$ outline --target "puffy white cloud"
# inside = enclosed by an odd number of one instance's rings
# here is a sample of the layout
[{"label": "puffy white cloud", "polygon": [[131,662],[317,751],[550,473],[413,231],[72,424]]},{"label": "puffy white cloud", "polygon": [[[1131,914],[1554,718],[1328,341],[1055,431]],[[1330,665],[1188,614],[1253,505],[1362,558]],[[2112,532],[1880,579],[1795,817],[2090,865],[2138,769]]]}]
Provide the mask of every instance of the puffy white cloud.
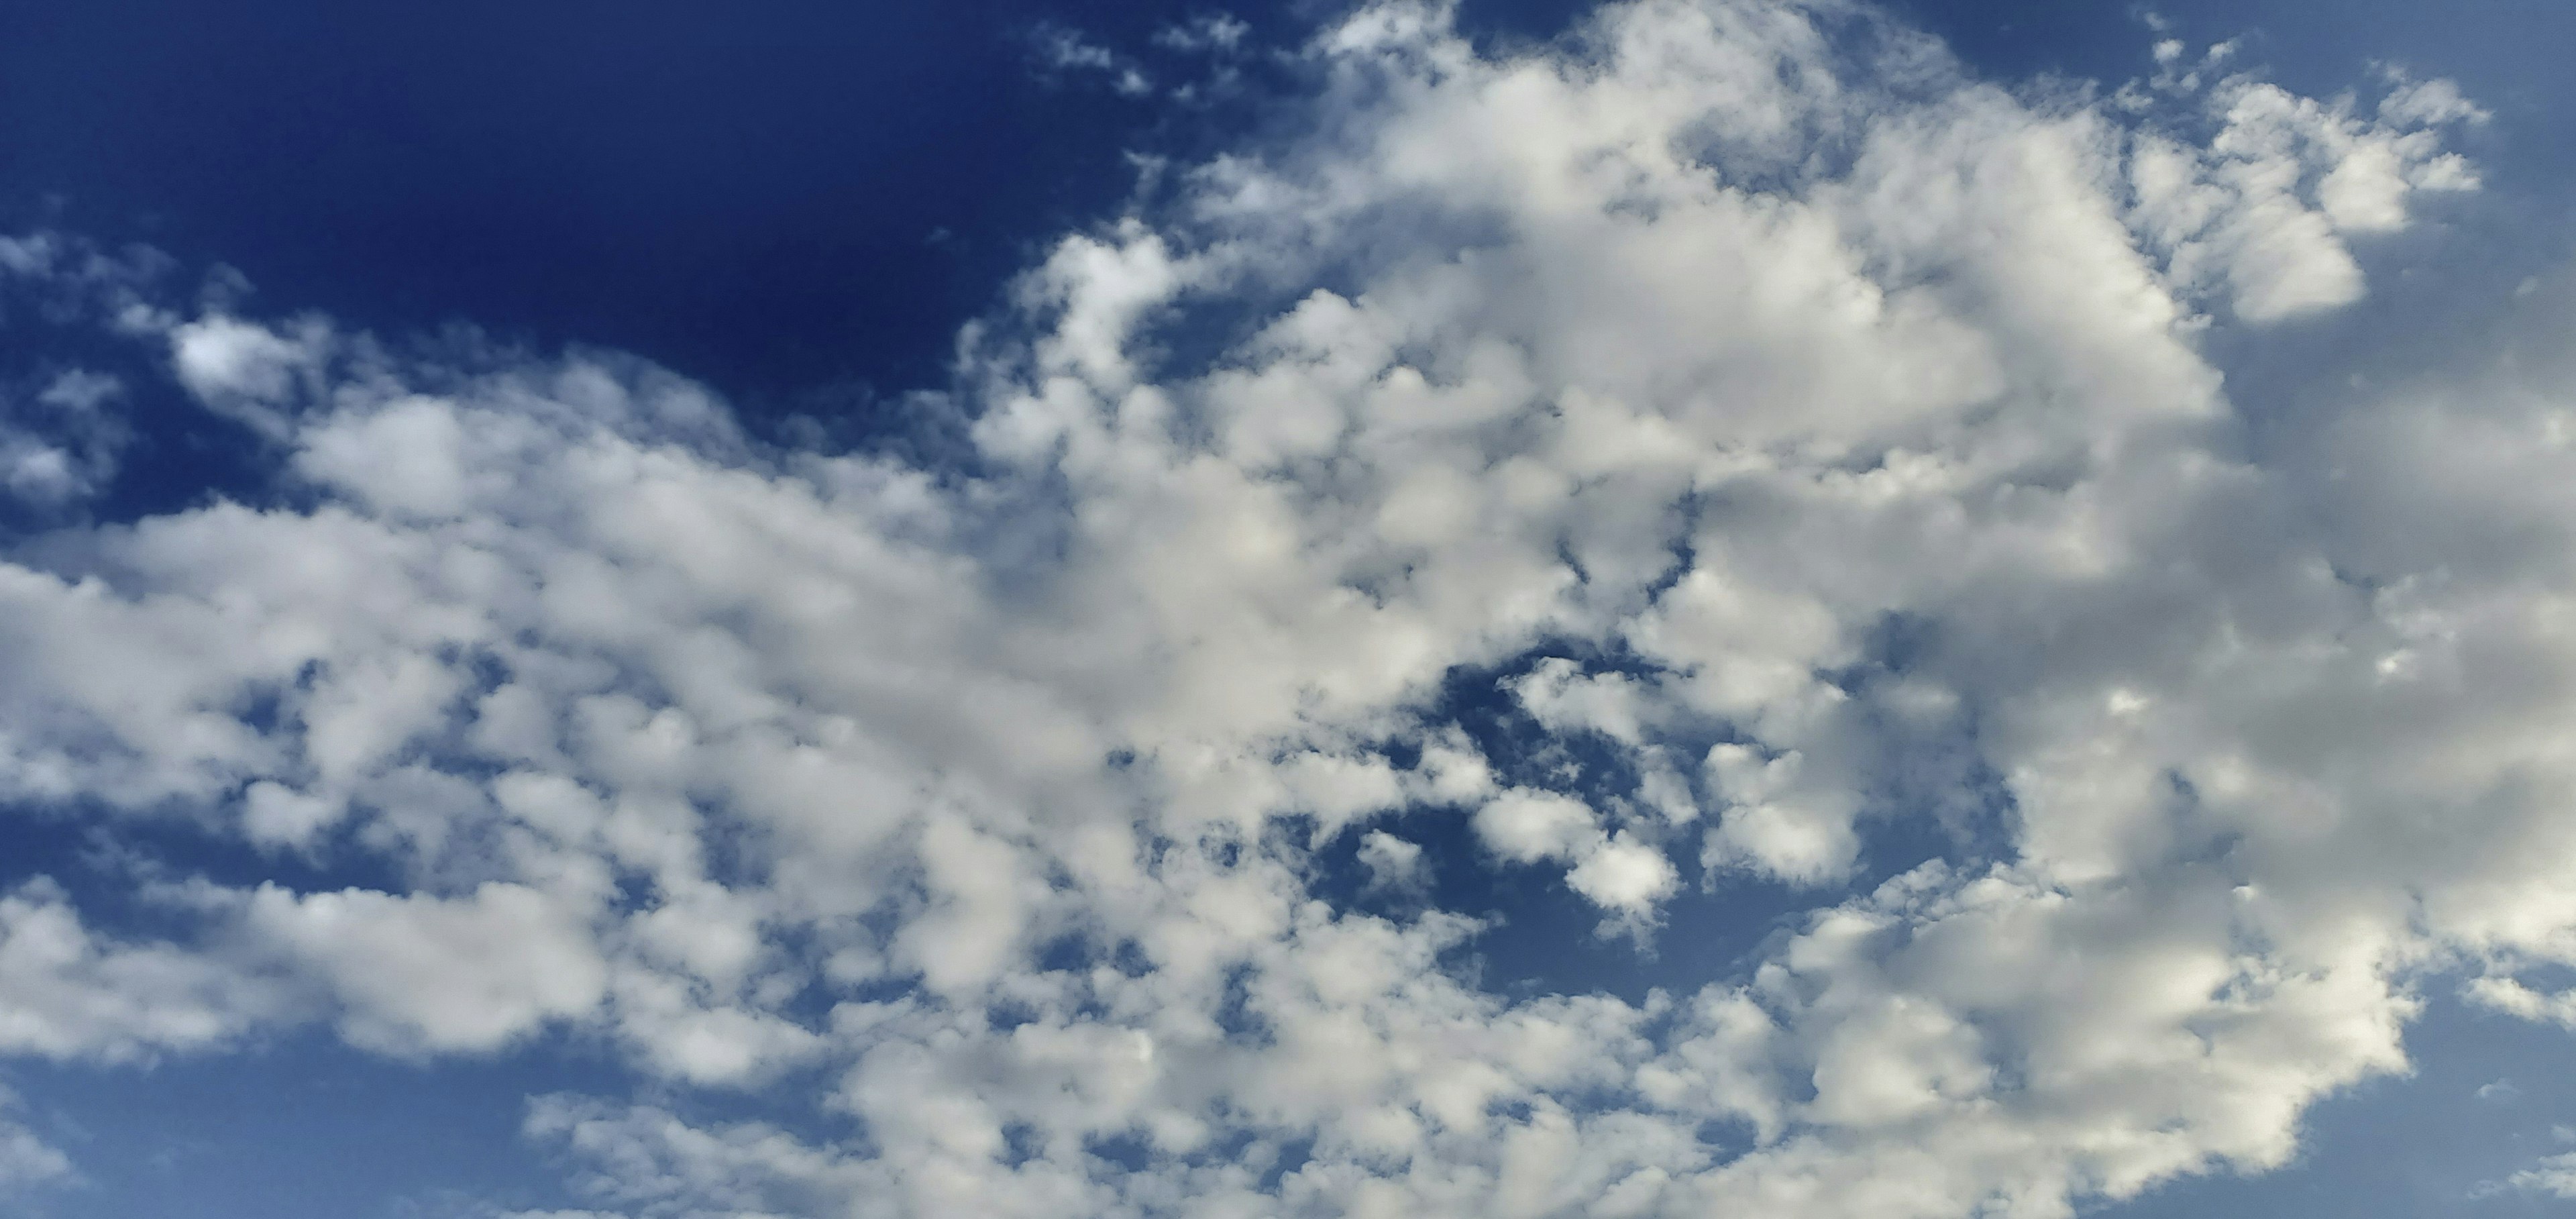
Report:
[{"label": "puffy white cloud", "polygon": [[1586,852],[1567,874],[1567,884],[1596,904],[1616,910],[1640,912],[1649,910],[1678,887],[1678,871],[1659,849],[1623,832],[1615,838],[1601,843]]},{"label": "puffy white cloud", "polygon": [[[0,899],[10,1049],[106,1059],[221,1045],[268,1021],[331,1020],[354,1044],[401,1055],[493,1052],[555,1029],[607,1038],[658,1088],[825,1078],[802,1136],[777,1123],[691,1124],[672,1105],[541,1099],[528,1132],[590,1165],[581,1187],[626,1214],[2056,1215],[2181,1174],[2283,1163],[2315,1098],[2405,1063],[2402,1034],[2430,971],[2473,962],[2475,995],[2530,1016],[2561,1010],[2529,980],[2576,959],[2576,763],[2561,729],[2576,689],[2565,379],[2531,358],[2333,398],[2250,439],[2201,338],[2355,300],[2374,234],[2410,224],[2418,193],[2473,184],[2439,133],[2479,112],[2440,82],[2393,81],[2368,115],[2158,51],[2159,77],[2103,101],[2021,96],[1970,80],[1920,36],[1841,5],[1645,0],[1604,10],[1575,43],[1481,54],[1430,4],[1366,6],[1305,52],[1317,89],[1296,134],[1182,174],[1170,201],[1060,243],[960,350],[969,461],[954,469],[759,444],[703,389],[626,357],[404,359],[322,322],[120,312],[204,402],[267,436],[295,495],[57,533],[0,564],[0,790],[124,820],[160,816],[326,865],[364,859],[373,888],[198,879],[153,890],[200,920],[196,941],[141,947],[95,936],[53,887]],[[1648,947],[1683,886],[1774,886],[1811,906],[1737,970],[1639,1000],[1484,989],[1461,961],[1508,911],[1425,909],[1432,850],[1558,880]],[[1345,840],[1400,915],[1348,904],[1317,861]],[[19,276],[66,275],[23,242],[0,254]],[[1487,711],[1530,731],[1479,737]]]},{"label": "puffy white cloud", "polygon": [[348,1002],[345,1027],[353,1042],[396,1051],[491,1049],[530,1031],[548,1019],[583,1015],[604,997],[607,972],[583,923],[583,909],[567,910],[534,888],[493,881],[456,899],[355,890],[297,895],[266,885],[251,895],[242,922],[251,934],[310,963]]},{"label": "puffy white cloud", "polygon": [[1803,784],[1805,755],[1795,749],[1767,759],[1745,745],[1721,744],[1711,748],[1705,762],[1709,783],[1730,803],[1719,826],[1708,835],[1703,861],[1713,865],[1737,864],[1791,881],[1816,882],[1838,878],[1852,868],[1859,845],[1852,823],[1856,803],[1848,789],[1836,783]]},{"label": "puffy white cloud", "polygon": [[1551,792],[1517,789],[1501,794],[1477,812],[1474,824],[1479,837],[1488,848],[1503,859],[1523,863],[1572,857],[1597,834],[1594,813],[1579,800]]},{"label": "puffy white cloud", "polygon": [[2351,97],[2320,103],[2245,75],[2228,76],[2204,88],[2200,76],[2216,69],[2231,48],[2213,48],[2198,71],[2177,78],[2169,66],[2180,52],[2160,53],[2169,70],[2155,82],[2161,90],[2200,95],[2218,129],[2204,147],[2188,146],[2167,135],[2148,135],[2138,141],[2130,169],[2136,192],[2135,215],[2143,233],[2169,254],[2173,276],[2186,286],[2224,282],[2234,313],[2250,322],[2269,322],[2349,304],[2363,295],[2362,274],[2346,238],[2402,230],[2409,221],[2409,200],[2416,193],[2476,190],[2479,177],[2460,154],[2443,150],[2441,127],[2485,122],[2489,116],[2445,81],[2414,81],[2392,71],[2386,92],[2370,114],[2356,113]]},{"label": "puffy white cloud", "polygon": [[120,943],[91,931],[58,885],[39,879],[0,897],[0,1052],[56,1059],[137,1060],[167,1051],[203,1050],[233,1042],[264,1021],[286,1014],[287,998],[273,982],[234,965],[170,944]]},{"label": "puffy white cloud", "polygon": [[2488,1196],[2508,1192],[2530,1193],[2560,1199],[2576,1199],[2576,1153],[2567,1153],[2543,1158],[2529,1168],[2516,1171],[2500,1183],[2485,1183],[2473,1192],[2473,1196]]},{"label": "puffy white cloud", "polygon": [[1357,857],[1370,874],[1370,886],[1377,889],[1403,891],[1416,889],[1425,883],[1424,847],[1381,830],[1370,830],[1361,839]]},{"label": "puffy white cloud", "polygon": [[174,326],[169,333],[172,363],[179,382],[208,405],[274,440],[284,440],[293,428],[283,408],[307,386],[330,338],[326,327],[309,320],[288,335],[258,323],[218,314],[212,314]]}]

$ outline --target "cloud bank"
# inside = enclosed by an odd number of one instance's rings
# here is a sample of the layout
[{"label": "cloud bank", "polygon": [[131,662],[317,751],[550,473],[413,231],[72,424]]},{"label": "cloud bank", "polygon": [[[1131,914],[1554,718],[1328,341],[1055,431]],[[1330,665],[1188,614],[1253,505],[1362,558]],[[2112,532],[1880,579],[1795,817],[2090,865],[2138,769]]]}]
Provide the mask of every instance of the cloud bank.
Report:
[{"label": "cloud bank", "polygon": [[[2280,1165],[2320,1096],[2407,1065],[2401,1036],[2431,978],[2508,1012],[2568,1021],[2548,971],[2576,963],[2575,568],[2565,367],[2551,347],[2255,419],[2206,353],[2212,334],[2256,343],[2365,297],[2369,244],[2479,183],[2448,139],[2484,116],[2447,83],[2391,77],[2350,98],[2306,99],[2168,45],[2149,80],[2116,92],[1981,84],[1921,35],[1844,4],[1638,0],[1544,50],[1480,53],[1431,4],[1371,4],[1301,52],[1315,88],[1287,135],[1174,175],[1123,220],[1064,238],[960,344],[955,388],[920,401],[958,461],[785,448],[749,434],[710,391],[628,356],[398,346],[330,323],[154,305],[143,273],[48,236],[0,248],[11,291],[64,300],[266,447],[271,494],[107,524],[65,508],[114,475],[106,426],[7,416],[0,480],[59,516],[0,563],[0,792],[24,814],[225,838],[282,865],[276,877],[127,864],[117,882],[176,933],[111,931],[52,879],[0,896],[0,1048],[110,1065],[236,1048],[305,1025],[408,1059],[583,1041],[613,1048],[649,1086],[766,1095],[801,1120],[699,1125],[657,1102],[536,1097],[525,1126],[605,1215],[2055,1216],[2183,1174]],[[1617,954],[1707,934],[1672,915],[1683,893],[1783,893],[1804,911],[1732,970],[1631,997],[1486,988],[1466,962],[1512,910],[1450,907],[1426,878],[1440,857],[1568,892]],[[0,1125],[0,1181],[70,1173],[59,1151]],[[1474,706],[1508,708],[1544,736],[1507,756],[1471,728]],[[84,420],[113,394],[23,397]],[[374,879],[296,888],[283,861]]]}]

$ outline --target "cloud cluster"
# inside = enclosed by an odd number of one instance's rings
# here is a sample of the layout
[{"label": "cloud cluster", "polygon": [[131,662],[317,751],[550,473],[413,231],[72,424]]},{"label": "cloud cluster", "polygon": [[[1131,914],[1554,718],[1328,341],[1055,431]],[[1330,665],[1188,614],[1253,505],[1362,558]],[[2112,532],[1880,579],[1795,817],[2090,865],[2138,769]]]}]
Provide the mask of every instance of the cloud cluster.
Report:
[{"label": "cloud cluster", "polygon": [[[2353,236],[2393,233],[2408,226],[2410,201],[2418,193],[2476,190],[2479,176],[2462,155],[2442,148],[2443,127],[2484,123],[2490,117],[2446,81],[2415,81],[2394,70],[2385,73],[2385,93],[2365,112],[2348,96],[2324,103],[2242,75],[2203,84],[2234,54],[2232,43],[2213,47],[2192,70],[2181,70],[2182,43],[2158,43],[2154,93],[2205,93],[2205,145],[2186,145],[2171,137],[2142,138],[2132,152],[2133,225],[2166,258],[2175,279],[2207,289],[2223,286],[2235,315],[2250,322],[2270,322],[2351,304],[2363,294],[2362,272],[2346,243]],[[2122,98],[2129,106],[2151,107],[2150,92],[2132,87]]]},{"label": "cloud cluster", "polygon": [[[380,879],[302,892],[270,877],[136,875],[135,899],[195,929],[172,944],[102,934],[44,881],[0,901],[0,1046],[106,1061],[216,1048],[309,1020],[397,1056],[486,1052],[550,1036],[598,1038],[658,1083],[725,1089],[820,1078],[805,1123],[693,1125],[667,1108],[569,1096],[534,1101],[528,1135],[577,1159],[596,1204],[630,1215],[2052,1216],[2183,1173],[2280,1164],[2318,1096],[2403,1065],[2421,979],[2467,969],[2481,999],[2535,1016],[2576,1006],[2533,980],[2576,960],[2576,766],[2563,727],[2576,687],[2576,516],[2563,380],[2530,360],[2363,394],[2277,424],[2258,449],[2200,343],[2356,300],[2368,236],[2405,227],[2419,193],[2475,187],[2439,132],[2479,113],[2440,82],[2390,81],[2372,110],[2178,66],[2118,96],[2021,95],[1971,79],[1924,37],[1844,4],[1635,0],[1556,48],[1480,54],[1432,4],[1363,7],[1305,52],[1316,89],[1295,135],[1183,173],[1124,221],[1065,238],[963,342],[955,391],[972,457],[953,469],[752,439],[708,391],[627,356],[398,349],[319,320],[120,312],[192,396],[269,443],[278,495],[27,538],[0,565],[0,796],[37,814],[168,825]],[[1510,910],[1445,908],[1427,876],[1437,851],[1548,878],[1649,952],[1686,887],[1790,892],[1808,911],[1734,971],[1627,998],[1485,990],[1463,960]],[[1506,756],[1469,729],[1475,701],[1526,717],[1546,739]]]},{"label": "cloud cluster", "polygon": [[[1118,96],[1134,99],[1158,98],[1176,105],[1198,105],[1232,93],[1242,84],[1241,56],[1250,45],[1251,26],[1239,18],[1219,10],[1159,28],[1150,39],[1150,50],[1166,62],[1163,66],[1148,65],[1136,56],[1086,38],[1078,29],[1046,21],[1025,33],[1032,64],[1040,82],[1057,88],[1082,79],[1104,84]],[[1176,84],[1163,83],[1175,76],[1183,78]]]}]

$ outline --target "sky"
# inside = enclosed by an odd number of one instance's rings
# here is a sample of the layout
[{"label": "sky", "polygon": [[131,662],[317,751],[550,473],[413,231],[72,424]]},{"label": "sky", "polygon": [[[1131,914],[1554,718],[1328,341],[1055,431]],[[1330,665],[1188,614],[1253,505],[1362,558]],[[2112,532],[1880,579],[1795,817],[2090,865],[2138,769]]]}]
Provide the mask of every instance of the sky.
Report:
[{"label": "sky", "polygon": [[351,5],[105,0],[0,9],[0,1214],[355,1219],[1435,1216],[2540,1216],[2576,1211],[2576,212],[2567,6],[1719,0],[1199,3]]}]

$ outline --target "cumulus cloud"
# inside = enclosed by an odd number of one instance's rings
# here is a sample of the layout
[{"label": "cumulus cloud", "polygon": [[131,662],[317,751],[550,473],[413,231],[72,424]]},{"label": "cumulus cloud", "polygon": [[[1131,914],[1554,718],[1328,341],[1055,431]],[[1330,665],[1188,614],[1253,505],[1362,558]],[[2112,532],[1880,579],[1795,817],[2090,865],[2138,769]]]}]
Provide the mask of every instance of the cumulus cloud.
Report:
[{"label": "cumulus cloud", "polygon": [[2181,46],[2168,40],[2157,48],[2165,69],[2153,84],[2161,92],[2198,97],[2213,132],[2202,146],[2152,132],[2138,140],[2129,169],[2135,192],[2133,224],[2168,257],[2170,274],[2187,289],[2220,289],[2238,318],[2267,323],[2350,304],[2363,295],[2363,276],[2350,245],[2352,237],[2395,232],[2408,226],[2413,195],[2476,190],[2479,176],[2462,155],[2442,147],[2445,127],[2483,123],[2490,117],[2445,81],[2417,81],[2390,71],[2376,105],[2362,110],[2350,95],[2327,103],[2302,97],[2246,74],[2227,75],[2205,85],[2231,55],[2230,44],[2212,48],[2194,71],[2176,72]]},{"label": "cumulus cloud", "polygon": [[169,333],[172,366],[179,382],[208,406],[239,421],[272,440],[284,440],[292,430],[283,409],[305,385],[327,339],[327,328],[310,320],[290,332],[220,314],[211,314],[172,327]]},{"label": "cumulus cloud", "polygon": [[2486,1197],[2504,1193],[2524,1193],[2559,1199],[2576,1199],[2576,1152],[2542,1158],[2530,1168],[2518,1170],[2501,1182],[2484,1183],[2472,1192],[2474,1197]]},{"label": "cumulus cloud", "polygon": [[250,896],[243,922],[254,934],[310,961],[349,1000],[348,1030],[352,1040],[374,1048],[452,1050],[491,1049],[555,1016],[582,1014],[600,1002],[606,990],[606,972],[579,911],[565,912],[543,891],[495,881],[455,899],[356,890],[296,895],[266,885]]},{"label": "cumulus cloud", "polygon": [[227,962],[169,944],[119,943],[88,928],[59,885],[39,878],[0,898],[0,1052],[51,1059],[137,1060],[165,1051],[204,1050],[234,1041],[265,1020],[282,1015],[283,997],[271,983]]},{"label": "cumulus cloud", "polygon": [[[2474,962],[2476,994],[2530,1016],[2560,1013],[2532,979],[2576,961],[2576,764],[2562,728],[2576,685],[2564,381],[2529,361],[2342,398],[2251,443],[2202,341],[2356,300],[2373,235],[2411,224],[2420,194],[2475,185],[2441,134],[2479,112],[2440,82],[2391,81],[2373,110],[2179,65],[2110,98],[2025,97],[1969,78],[1921,35],[1841,4],[1638,0],[1546,49],[1480,53],[1433,4],[1370,4],[1318,38],[1295,134],[1197,167],[1121,221],[1064,238],[963,346],[954,397],[971,457],[953,469],[759,443],[706,390],[628,356],[402,355],[323,320],[119,312],[190,394],[272,442],[279,496],[49,534],[0,568],[0,794],[119,826],[168,817],[276,856],[367,865],[399,881],[312,888],[201,877],[154,891],[196,917],[196,941],[134,945],[93,933],[57,885],[0,898],[10,1049],[92,1059],[219,1047],[258,1028],[327,1020],[356,1046],[407,1056],[489,1053],[561,1030],[607,1038],[654,1087],[740,1087],[810,1067],[819,1134],[601,1098],[538,1099],[526,1124],[601,1205],[631,1215],[2058,1215],[2183,1174],[2284,1163],[2316,1098],[2406,1063],[2402,1035],[2428,971]],[[1437,908],[1419,878],[1433,849],[1559,884],[1646,943],[1686,886],[1792,892],[1809,908],[1737,969],[1640,998],[1484,989],[1466,962],[1504,911]],[[1416,902],[1379,914],[1325,880],[1336,843]]]},{"label": "cumulus cloud", "polygon": [[1416,889],[1424,883],[1424,849],[1419,845],[1382,830],[1371,830],[1361,839],[1357,857],[1370,874],[1370,887],[1402,892]]}]

